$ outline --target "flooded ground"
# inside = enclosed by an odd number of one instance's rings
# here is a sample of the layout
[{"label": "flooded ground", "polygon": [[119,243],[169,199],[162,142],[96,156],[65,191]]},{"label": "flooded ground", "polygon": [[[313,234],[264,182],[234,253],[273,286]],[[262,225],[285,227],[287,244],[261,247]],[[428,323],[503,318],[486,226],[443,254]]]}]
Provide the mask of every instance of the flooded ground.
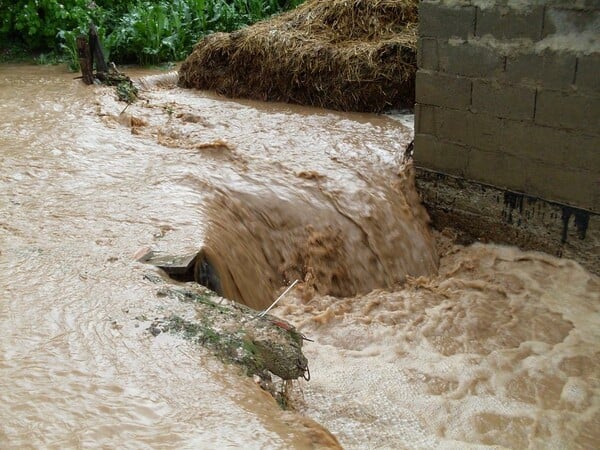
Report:
[{"label": "flooded ground", "polygon": [[[336,113],[306,108],[222,99],[211,94],[177,89],[173,77],[145,78],[140,101],[124,110],[109,88],[87,88],[61,68],[0,65],[0,293],[0,448],[336,448],[335,436],[344,448],[594,448],[600,437],[600,280],[571,261],[489,244],[459,248],[440,235],[435,246],[407,169],[402,166],[402,150],[410,140],[411,129],[390,117]],[[153,318],[186,308],[174,299],[158,295],[152,275],[162,275],[132,258],[146,247],[173,253],[194,251],[205,245],[228,273],[231,296],[261,308],[286,284],[298,278],[302,283],[274,311],[315,341],[304,344],[313,379],[296,383],[292,393],[297,412],[285,412],[251,380],[175,335],[152,337],[146,329]]]}]

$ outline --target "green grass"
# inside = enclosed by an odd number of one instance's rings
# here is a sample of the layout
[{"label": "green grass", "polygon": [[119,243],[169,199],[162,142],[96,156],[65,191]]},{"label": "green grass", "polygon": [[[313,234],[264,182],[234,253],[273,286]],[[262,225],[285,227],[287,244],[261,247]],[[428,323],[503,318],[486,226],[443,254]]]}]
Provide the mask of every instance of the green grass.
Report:
[{"label": "green grass", "polygon": [[[221,31],[232,31],[266,18],[276,13],[298,6],[304,0],[149,0],[123,1],[97,0],[93,3],[88,0],[17,0],[8,5],[0,1],[0,48],[9,48],[13,45],[20,46],[27,52],[45,55],[41,61],[54,61],[62,58],[68,60],[73,71],[78,69],[78,61],[75,44],[76,36],[86,34],[90,22],[95,22],[108,59],[117,63],[135,63],[145,65],[154,65],[170,61],[177,61],[185,58],[199,39],[208,34]],[[4,59],[10,59],[10,52],[5,52]]]}]

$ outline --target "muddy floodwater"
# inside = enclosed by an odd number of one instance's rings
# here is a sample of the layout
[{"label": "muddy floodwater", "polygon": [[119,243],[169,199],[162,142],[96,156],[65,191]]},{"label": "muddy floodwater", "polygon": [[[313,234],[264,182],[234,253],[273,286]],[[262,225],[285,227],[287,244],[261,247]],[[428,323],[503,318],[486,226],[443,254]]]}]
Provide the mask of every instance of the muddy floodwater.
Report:
[{"label": "muddy floodwater", "polygon": [[[140,99],[129,107],[117,101],[111,87],[86,87],[61,67],[0,65],[0,448],[227,448],[260,449],[355,448],[410,449],[437,448],[593,449],[600,443],[600,279],[570,260],[488,244],[454,246],[450,233],[432,234],[414,188],[410,166],[404,165],[402,151],[412,138],[411,117],[346,114],[294,106],[224,99],[210,93],[177,89],[174,74],[131,73],[139,79]],[[294,382],[290,392],[292,410],[285,411],[249,377],[175,334],[150,335],[147,328],[155,317],[189,313],[189,306],[160,293],[164,284],[181,284],[135,259],[149,249],[178,255],[204,248],[218,269],[226,296],[262,310],[295,279],[300,283],[273,311],[315,342],[304,342],[312,380]]]}]

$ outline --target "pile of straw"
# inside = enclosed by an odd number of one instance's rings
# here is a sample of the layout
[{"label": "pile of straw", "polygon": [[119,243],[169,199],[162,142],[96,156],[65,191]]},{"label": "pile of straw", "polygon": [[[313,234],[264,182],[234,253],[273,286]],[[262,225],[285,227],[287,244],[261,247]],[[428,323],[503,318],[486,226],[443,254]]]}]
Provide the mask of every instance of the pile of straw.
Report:
[{"label": "pile of straw", "polygon": [[180,69],[179,86],[213,90],[230,97],[241,97],[272,101],[282,101],[348,111],[378,111],[413,105],[418,15],[418,0],[309,0],[296,9],[232,33],[216,33],[200,41]]}]

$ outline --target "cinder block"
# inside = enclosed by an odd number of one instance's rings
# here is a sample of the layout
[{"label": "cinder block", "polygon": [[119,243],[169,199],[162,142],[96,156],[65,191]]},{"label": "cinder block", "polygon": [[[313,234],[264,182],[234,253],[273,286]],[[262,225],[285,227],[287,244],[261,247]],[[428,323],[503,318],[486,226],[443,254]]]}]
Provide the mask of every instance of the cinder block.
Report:
[{"label": "cinder block", "polygon": [[527,167],[527,179],[525,192],[531,195],[535,195],[546,199],[577,206],[581,208],[593,210],[596,199],[600,190],[600,178],[595,174],[591,172],[583,170],[574,170],[561,166],[554,166],[539,162],[530,162]]},{"label": "cinder block", "polygon": [[591,10],[593,9],[600,10],[600,0],[546,0],[547,6],[553,6],[563,8],[581,10]]},{"label": "cinder block", "polygon": [[469,117],[473,114],[466,110],[459,110],[443,108],[436,108],[435,115],[437,135],[443,140],[459,143],[465,145],[471,144],[470,134]]},{"label": "cinder block", "polygon": [[508,7],[502,7],[486,9],[478,9],[476,23],[476,35],[479,36],[490,34],[497,38],[503,39],[528,38],[536,41],[541,39],[544,16],[544,9],[541,5],[525,10],[515,9]]},{"label": "cinder block", "polygon": [[440,139],[480,150],[494,151],[501,150],[504,137],[502,133],[504,125],[504,119],[499,118],[485,114],[475,114],[469,111],[444,108],[437,107],[434,112],[433,117],[435,121],[435,132]]},{"label": "cinder block", "polygon": [[459,109],[467,109],[471,103],[471,80],[465,77],[444,75],[439,73],[419,70],[416,75],[416,101],[420,103]]},{"label": "cinder block", "polygon": [[503,72],[504,66],[504,57],[497,52],[491,49],[465,42],[460,44],[453,44],[446,42],[444,43],[439,43],[439,70],[450,73],[467,76],[481,77],[496,76]]},{"label": "cinder block", "polygon": [[574,168],[585,169],[591,170],[595,172],[595,176],[600,179],[600,136],[593,136],[572,132],[564,132],[567,136],[565,140],[565,159],[564,164]]},{"label": "cinder block", "polygon": [[456,176],[464,176],[466,166],[468,161],[469,149],[462,146],[447,142],[438,140],[435,136],[424,134],[417,134],[415,137],[414,161],[417,166]]},{"label": "cinder block", "polygon": [[426,134],[437,135],[436,121],[435,116],[436,108],[430,105],[416,104],[415,107],[415,134]]},{"label": "cinder block", "polygon": [[471,6],[457,7],[451,7],[425,1],[419,4],[419,35],[441,38],[459,37],[464,39],[474,35],[475,27],[475,8]]},{"label": "cinder block", "polygon": [[585,90],[600,96],[600,55],[596,52],[595,54],[579,56],[577,62],[576,85],[578,90],[585,92]]},{"label": "cinder block", "polygon": [[542,126],[528,122],[507,120],[502,137],[504,141],[502,147],[504,151],[528,161],[538,161],[556,165],[562,164],[565,160],[565,154],[567,143],[567,137],[562,130]]},{"label": "cinder block", "polygon": [[438,44],[437,39],[433,38],[426,38],[422,37],[418,39],[417,58],[417,64],[419,68],[429,70],[438,71]]},{"label": "cinder block", "polygon": [[575,75],[575,71],[577,59],[574,53],[566,52],[558,52],[547,50],[539,54],[533,53],[529,53],[508,57],[506,63],[506,80],[513,84],[529,84],[554,89],[565,89],[572,85]]},{"label": "cinder block", "polygon": [[512,154],[526,160],[542,162],[554,165],[562,165],[566,167],[590,170],[595,168],[600,178],[600,137],[589,136],[574,130],[567,130],[537,125],[527,122],[506,120],[502,135],[503,144],[501,148],[508,153]]},{"label": "cinder block", "polygon": [[469,124],[469,144],[481,150],[492,151],[496,151],[501,149],[503,144],[503,132],[505,120],[498,117],[480,112],[480,113],[470,115],[468,120]]},{"label": "cinder block", "polygon": [[436,136],[427,134],[415,134],[415,143],[413,157],[415,165],[419,167],[423,167],[431,169],[439,169],[439,153],[440,151],[439,142]]},{"label": "cinder block", "polygon": [[470,153],[466,173],[466,177],[471,180],[477,181],[499,187],[506,188],[522,192],[526,192],[525,187],[526,174],[524,161],[512,155],[499,152],[486,152],[473,149]]},{"label": "cinder block", "polygon": [[533,119],[535,102],[535,89],[531,87],[513,86],[489,81],[473,80],[472,105],[471,110],[478,113],[481,112],[499,117],[523,120],[529,119]]},{"label": "cinder block", "polygon": [[587,9],[568,9],[560,7],[548,7],[545,12],[544,25],[542,36],[546,37],[553,34],[569,35],[582,33],[584,32],[597,33],[600,26],[600,11]]},{"label": "cinder block", "polygon": [[535,121],[537,124],[563,128],[581,130],[593,135],[600,135],[600,96],[589,96],[550,90],[540,90],[537,95]]}]

